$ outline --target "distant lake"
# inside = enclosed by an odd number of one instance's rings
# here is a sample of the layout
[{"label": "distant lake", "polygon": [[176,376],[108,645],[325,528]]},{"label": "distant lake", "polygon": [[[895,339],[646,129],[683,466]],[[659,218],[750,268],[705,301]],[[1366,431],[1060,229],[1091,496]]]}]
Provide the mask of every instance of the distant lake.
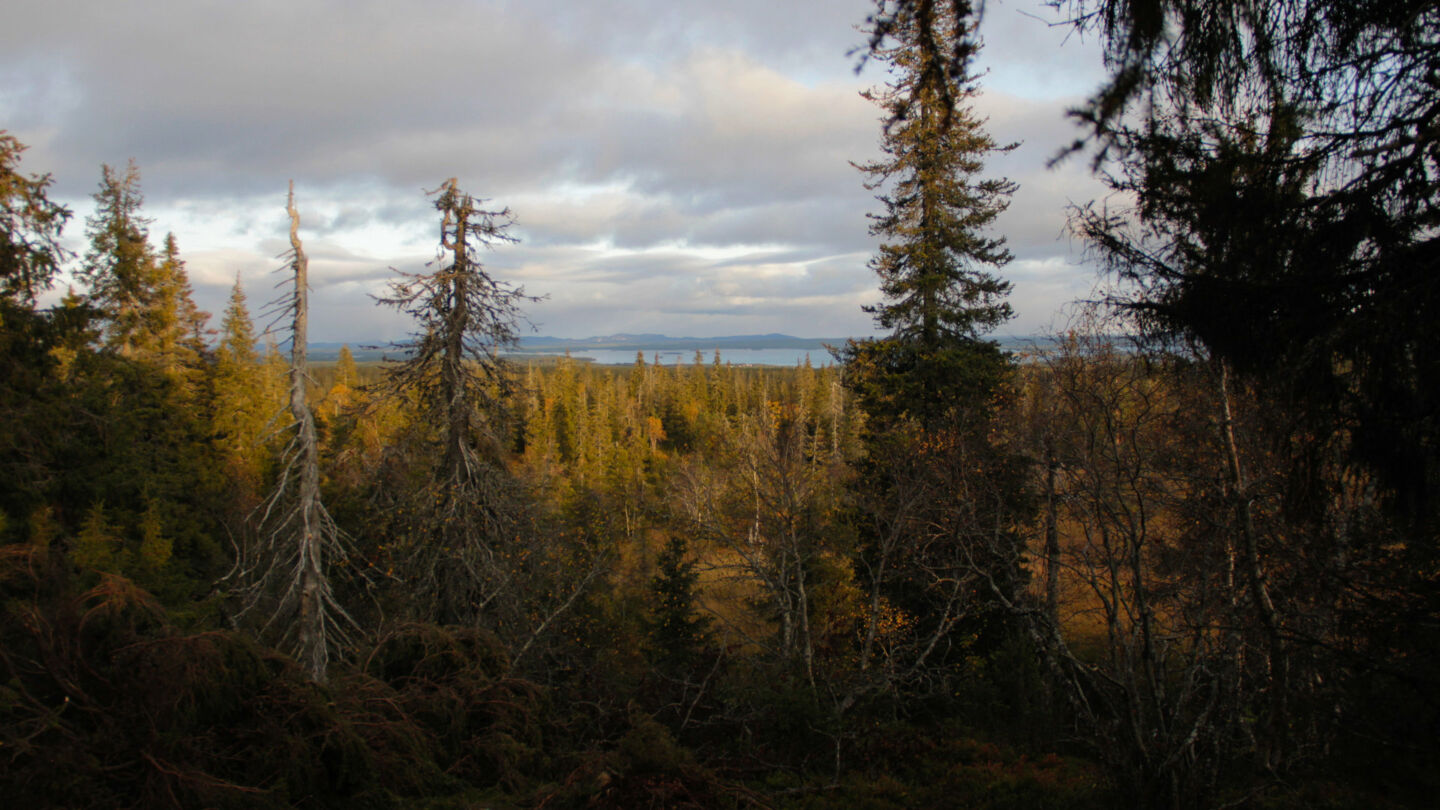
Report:
[{"label": "distant lake", "polygon": [[[805,341],[810,346],[777,348],[720,348],[721,362],[739,366],[793,367],[802,364],[807,356],[815,367],[836,365],[830,353],[818,339],[789,339],[795,342]],[[654,363],[657,352],[662,366],[693,365],[695,348],[676,349],[647,347],[638,342],[626,348],[595,348],[580,346],[570,348],[572,358],[602,365],[633,365],[637,349],[643,352],[647,364]],[[1003,350],[1031,354],[1053,349],[1057,344],[1051,337],[1002,336],[995,338]],[[395,347],[360,346],[351,347],[356,362],[377,362],[388,356],[391,360],[403,357],[403,351]],[[335,363],[341,343],[311,343],[310,360],[321,363]],[[507,352],[506,356],[522,364],[529,358],[553,358],[564,354],[564,348],[547,348]],[[1123,336],[1110,338],[1115,346],[1123,351],[1133,350],[1133,341]],[[702,349],[704,362],[707,366],[713,361],[715,346]],[[833,342],[842,346],[846,338],[836,338]],[[280,351],[288,353],[288,346],[282,345]]]},{"label": "distant lake", "polygon": [[[740,366],[796,366],[802,364],[807,356],[815,367],[833,365],[834,361],[829,352],[821,346],[813,349],[778,348],[744,349],[720,349],[720,362]],[[599,365],[634,365],[637,349],[643,352],[647,364],[654,364],[657,353],[662,366],[693,365],[695,350],[656,350],[637,347],[628,349],[593,349],[571,350],[571,357],[578,360],[587,359]],[[507,355],[513,360],[523,363],[526,358],[532,356],[555,357],[557,352],[539,352],[533,353],[517,352]],[[702,350],[703,361],[707,366],[713,362],[715,348]]]}]

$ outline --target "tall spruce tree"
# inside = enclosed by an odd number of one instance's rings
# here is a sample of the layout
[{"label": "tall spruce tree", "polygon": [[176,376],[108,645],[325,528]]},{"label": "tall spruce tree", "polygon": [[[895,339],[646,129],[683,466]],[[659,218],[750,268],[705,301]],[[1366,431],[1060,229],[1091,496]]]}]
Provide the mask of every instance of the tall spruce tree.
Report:
[{"label": "tall spruce tree", "polygon": [[[985,401],[1006,364],[998,349],[982,337],[1013,315],[1005,298],[1012,286],[994,273],[1012,259],[1003,238],[986,233],[1006,207],[1017,185],[1007,179],[979,179],[985,161],[1015,147],[996,143],[968,103],[979,92],[974,80],[966,76],[941,88],[926,80],[917,41],[921,34],[918,19],[902,16],[891,32],[899,44],[876,52],[896,69],[898,78],[886,87],[863,94],[888,114],[882,142],[883,159],[856,166],[867,175],[867,188],[880,191],[881,213],[871,215],[871,233],[885,240],[870,265],[879,277],[884,303],[865,308],[889,334],[880,340],[856,342],[847,347],[848,372],[874,415],[912,415],[930,422],[958,403],[969,406]],[[965,22],[936,17],[927,32],[958,39],[966,35]]]},{"label": "tall spruce tree", "polygon": [[[866,95],[887,113],[880,160],[860,165],[883,209],[872,217],[872,233],[884,240],[872,264],[886,300],[868,309],[887,334],[877,339],[850,342],[842,352],[845,380],[870,418],[856,502],[863,533],[855,567],[870,604],[860,647],[858,684],[842,707],[868,692],[954,693],[957,658],[999,643],[1004,636],[992,592],[1012,594],[1021,580],[1014,528],[1026,507],[1021,465],[991,440],[994,396],[1010,370],[1009,358],[987,334],[1013,314],[1005,298],[1011,286],[995,274],[1012,258],[1002,238],[987,233],[1017,187],[1007,179],[978,179],[986,160],[1015,147],[996,143],[968,104],[979,91],[972,76],[951,75],[938,86],[928,70],[921,44],[936,37],[960,43],[973,35],[969,18],[933,14],[923,19],[901,10],[881,37],[896,44],[876,50],[898,77],[889,85]],[[879,618],[892,611],[905,618],[906,638],[893,640],[883,662],[879,660]]]},{"label": "tall spruce tree", "polygon": [[[222,560],[215,540],[213,499],[220,487],[207,436],[210,425],[201,417],[209,405],[201,383],[205,348],[195,333],[207,317],[195,307],[176,242],[169,238],[165,252],[158,255],[149,242],[149,221],[143,214],[139,172],[132,161],[123,172],[104,165],[94,215],[86,221],[90,247],[76,275],[87,284],[87,301],[99,324],[98,352],[79,353],[70,387],[75,403],[88,417],[71,427],[78,440],[62,479],[68,501],[81,505],[102,501],[131,543],[157,525],[172,541],[177,575],[191,579],[186,588],[211,577]],[[178,599],[183,590],[178,585],[172,592]]]},{"label": "tall spruce tree", "polygon": [[91,246],[77,275],[89,285],[89,298],[105,321],[104,344],[124,358],[155,363],[184,388],[190,388],[206,354],[205,331],[209,316],[194,304],[190,282],[174,234],[168,234],[158,255],[149,242],[149,219],[143,216],[139,170],[132,161],[122,173],[103,165],[100,187],[95,194],[96,214],[86,221]]},{"label": "tall spruce tree", "polygon": [[[879,277],[886,303],[865,308],[897,339],[935,349],[947,341],[979,337],[1010,318],[1013,311],[1004,299],[1012,287],[987,268],[1001,268],[1012,259],[1003,238],[984,233],[1008,204],[1017,185],[1006,179],[975,179],[987,160],[1016,146],[996,144],[970,106],[947,113],[932,90],[918,85],[913,73],[903,72],[900,80],[886,88],[862,94],[896,118],[886,129],[882,144],[883,160],[857,165],[869,178],[868,189],[885,189],[878,197],[884,212],[872,216],[871,233],[886,240],[870,265]],[[904,72],[916,58],[912,50],[903,44],[887,53],[893,64]],[[979,91],[969,83],[960,96],[968,101]]]}]

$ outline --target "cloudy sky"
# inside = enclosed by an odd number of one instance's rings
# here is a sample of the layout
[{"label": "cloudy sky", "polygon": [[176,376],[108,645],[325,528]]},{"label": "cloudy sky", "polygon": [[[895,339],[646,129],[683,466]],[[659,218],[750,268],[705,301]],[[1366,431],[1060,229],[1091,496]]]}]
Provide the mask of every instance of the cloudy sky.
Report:
[{"label": "cloudy sky", "polygon": [[[865,215],[879,206],[851,165],[876,156],[880,112],[857,94],[886,78],[877,64],[855,72],[869,0],[170,0],[8,0],[0,41],[0,125],[30,146],[20,168],[54,175],[53,195],[76,211],[69,241],[79,251],[102,163],[138,162],[155,242],[174,231],[202,306],[218,313],[238,272],[255,307],[269,297],[286,237],[285,188],[293,177],[312,271],[312,337],[357,342],[397,339],[408,330],[404,320],[376,308],[372,299],[395,269],[416,271],[435,255],[438,223],[424,193],[454,175],[466,191],[513,210],[520,243],[488,253],[491,271],[547,299],[528,308],[539,334],[578,337],[624,331],[704,336],[776,332],[815,337],[871,334],[874,326],[860,307],[879,298],[867,261],[875,247]],[[1101,193],[1082,158],[1048,170],[1045,161],[1077,134],[1062,113],[1098,84],[1102,72],[1096,47],[1050,25],[1039,0],[990,0],[984,27],[983,94],[975,102],[997,140],[1023,143],[986,170],[1021,184],[998,228],[1017,257],[1007,269],[1018,317],[1002,332],[1029,335],[1055,322],[1060,306],[1092,289],[1094,275],[1063,231],[1066,205]]]}]

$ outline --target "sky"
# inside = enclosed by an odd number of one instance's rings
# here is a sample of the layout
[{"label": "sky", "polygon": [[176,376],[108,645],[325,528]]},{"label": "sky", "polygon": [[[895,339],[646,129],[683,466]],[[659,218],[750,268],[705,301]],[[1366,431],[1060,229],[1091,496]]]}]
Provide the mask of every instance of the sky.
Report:
[{"label": "sky", "polygon": [[[238,274],[255,313],[276,293],[278,257],[287,247],[286,186],[293,178],[311,272],[311,339],[363,343],[402,339],[412,325],[373,301],[398,271],[418,272],[437,254],[439,221],[425,193],[454,176],[463,190],[513,212],[518,242],[485,253],[486,269],[544,299],[526,307],[536,334],[575,338],[624,332],[698,336],[781,333],[807,337],[862,336],[877,330],[863,306],[881,300],[869,261],[877,246],[866,217],[880,207],[853,166],[879,156],[881,111],[859,93],[887,79],[879,62],[856,71],[871,0],[368,0],[8,0],[0,41],[0,126],[29,146],[20,170],[54,175],[51,196],[75,211],[66,242],[81,254],[102,164],[139,166],[153,242],[175,233],[200,306],[219,315]],[[1103,78],[1098,47],[1055,25],[1040,0],[989,0],[982,29],[981,94],[972,101],[996,140],[1021,146],[990,161],[982,176],[1008,176],[1020,187],[993,230],[1007,238],[1016,259],[1003,270],[1017,317],[998,332],[1025,336],[1063,325],[1065,304],[1091,293],[1096,275],[1065,230],[1066,209],[1104,194],[1083,157],[1046,165],[1079,131],[1063,116]]]}]

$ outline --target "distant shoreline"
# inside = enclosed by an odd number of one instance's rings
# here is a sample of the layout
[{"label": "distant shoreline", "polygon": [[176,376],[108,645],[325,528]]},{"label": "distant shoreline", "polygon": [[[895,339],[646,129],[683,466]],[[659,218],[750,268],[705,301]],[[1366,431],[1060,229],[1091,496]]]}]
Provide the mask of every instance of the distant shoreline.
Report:
[{"label": "distant shoreline", "polygon": [[[512,360],[554,361],[564,357],[606,366],[632,365],[637,352],[644,355],[647,363],[653,363],[656,352],[665,355],[662,365],[677,365],[674,353],[680,353],[679,364],[690,365],[697,350],[708,365],[717,349],[722,355],[722,361],[739,365],[784,366],[800,363],[807,352],[814,366],[834,364],[830,349],[842,347],[851,339],[862,340],[867,337],[807,338],[776,334],[696,338],[648,335],[614,335],[579,339],[544,337],[522,337],[515,348],[502,353]],[[395,346],[336,342],[311,342],[309,348],[310,360],[323,363],[335,362],[342,347],[349,346],[356,362],[377,362],[400,357]],[[1047,336],[992,336],[1004,351],[1021,352],[1054,345],[1055,338]]]}]

